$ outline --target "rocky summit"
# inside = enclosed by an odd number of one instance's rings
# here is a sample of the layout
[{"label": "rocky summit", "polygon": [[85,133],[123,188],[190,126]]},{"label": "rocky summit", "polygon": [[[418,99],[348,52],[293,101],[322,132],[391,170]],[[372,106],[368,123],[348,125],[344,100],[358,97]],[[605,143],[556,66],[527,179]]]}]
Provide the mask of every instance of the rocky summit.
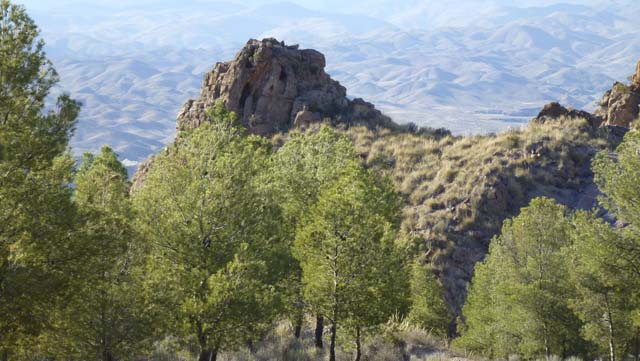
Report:
[{"label": "rocky summit", "polygon": [[[249,132],[264,136],[287,131],[295,127],[303,127],[312,123],[325,121],[334,125],[365,125],[371,127],[394,128],[398,127],[391,119],[383,114],[371,104],[359,98],[351,99],[347,98],[346,88],[329,76],[325,71],[326,60],[323,54],[313,49],[301,49],[296,45],[289,45],[272,38],[260,40],[252,39],[240,50],[232,61],[216,64],[212,71],[205,75],[200,97],[186,102],[178,115],[177,122],[178,137],[183,130],[196,128],[208,120],[207,110],[213,108],[216,102],[221,101],[227,109],[235,112],[242,124]],[[137,189],[144,181],[146,175],[153,164],[153,156],[139,165],[132,181],[132,189]]]},{"label": "rocky summit", "polygon": [[324,55],[313,49],[301,49],[296,45],[289,45],[272,38],[261,40],[249,40],[232,61],[223,63],[217,63],[212,71],[206,74],[200,97],[186,102],[178,116],[178,133],[183,130],[197,127],[207,120],[206,109],[211,108],[218,101],[222,101],[226,108],[236,113],[244,126],[252,133],[266,136],[282,131],[286,131],[295,126],[326,120],[336,124],[358,123],[376,126],[393,124],[390,118],[386,117],[371,104],[361,99],[350,100],[347,96],[346,89],[325,72],[326,61]]}]

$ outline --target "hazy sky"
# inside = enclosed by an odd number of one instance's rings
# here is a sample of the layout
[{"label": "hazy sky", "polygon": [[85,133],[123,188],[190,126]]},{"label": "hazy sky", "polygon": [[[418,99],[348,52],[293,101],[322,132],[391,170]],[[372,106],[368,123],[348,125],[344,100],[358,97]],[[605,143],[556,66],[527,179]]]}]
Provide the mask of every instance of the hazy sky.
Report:
[{"label": "hazy sky", "polygon": [[541,0],[381,0],[291,0],[287,1],[259,0],[83,0],[13,0],[23,3],[36,20],[50,28],[59,24],[48,22],[52,16],[65,17],[71,22],[76,23],[85,19],[118,13],[122,11],[135,11],[137,15],[171,11],[181,15],[198,15],[198,10],[215,11],[222,15],[235,12],[239,10],[264,6],[275,9],[283,9],[279,15],[289,20],[297,19],[296,8],[282,3],[294,4],[312,10],[326,13],[358,15],[385,21],[401,28],[412,29],[431,29],[446,26],[465,26],[484,18],[484,14],[492,15],[493,9],[500,7],[518,7],[541,6],[561,4],[596,5],[605,9],[611,9],[620,4],[632,4],[639,0]]},{"label": "hazy sky", "polygon": [[[588,5],[604,3],[608,4],[627,2],[636,0],[622,0],[605,2],[601,0],[455,0],[451,1],[433,0],[324,0],[291,0],[286,2],[297,4],[310,9],[341,13],[353,13],[377,16],[391,16],[396,13],[422,8],[426,6],[435,7],[439,5],[451,12],[457,12],[468,9],[470,5],[483,7],[495,5],[512,6],[538,6],[565,3]],[[39,10],[72,11],[79,7],[86,8],[90,7],[119,9],[126,8],[160,9],[168,7],[205,6],[229,4],[236,4],[244,6],[261,6],[285,1],[261,0],[228,0],[224,1],[208,0],[89,0],[83,1],[73,0],[17,0],[30,8]]]}]

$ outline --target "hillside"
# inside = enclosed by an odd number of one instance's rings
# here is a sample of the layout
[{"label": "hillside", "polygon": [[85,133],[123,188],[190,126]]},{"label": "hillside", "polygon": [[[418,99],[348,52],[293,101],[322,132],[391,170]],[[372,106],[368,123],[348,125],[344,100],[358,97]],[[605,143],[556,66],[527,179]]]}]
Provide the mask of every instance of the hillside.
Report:
[{"label": "hillside", "polygon": [[446,299],[454,316],[458,316],[465,299],[466,284],[471,280],[475,263],[482,259],[487,250],[492,237],[499,233],[503,221],[514,216],[535,197],[547,196],[575,209],[590,209],[597,206],[598,193],[590,169],[591,158],[598,151],[607,149],[620,140],[607,140],[607,130],[592,128],[584,118],[560,118],[545,124],[532,123],[523,129],[505,132],[497,135],[460,137],[396,133],[387,130],[375,131],[360,127],[352,128],[347,131],[368,166],[390,176],[397,188],[406,198],[402,226],[405,233],[422,247],[431,261],[440,271],[439,275],[447,291]]},{"label": "hillside", "polygon": [[[565,108],[557,103],[548,104],[526,127],[497,134],[470,136],[455,136],[446,130],[396,124],[376,110],[373,105],[360,99],[349,100],[343,87],[324,72],[325,58],[320,52],[287,45],[274,39],[250,40],[231,62],[217,64],[205,77],[200,97],[186,102],[178,117],[178,133],[198,127],[208,120],[205,111],[219,101],[237,114],[240,122],[249,132],[271,137],[276,146],[281,147],[292,133],[315,131],[324,123],[343,130],[353,141],[365,165],[390,178],[405,200],[402,226],[403,240],[411,247],[419,247],[436,268],[446,290],[446,300],[452,315],[451,323],[452,331],[465,299],[467,283],[471,280],[475,263],[483,259],[492,238],[498,234],[504,220],[513,217],[535,197],[546,196],[574,209],[591,209],[597,206],[598,191],[591,170],[591,160],[597,152],[615,148],[633,120],[638,119],[637,84],[640,75],[634,76],[632,84],[623,88],[614,84],[614,89],[606,94],[597,115]],[[152,158],[140,168],[133,180],[134,189],[139,188],[153,163]]]},{"label": "hillside", "polygon": [[[108,145],[75,159],[70,146],[83,105],[58,87],[59,76],[46,52],[37,26],[22,6],[3,0],[0,7],[0,219],[0,361],[42,360],[237,361],[306,360],[353,361],[471,359],[620,360],[640,358],[640,123],[640,62],[628,82],[614,82],[592,113],[552,102],[524,127],[496,134],[459,136],[447,129],[396,123],[370,102],[348,96],[347,89],[329,74],[325,54],[271,38],[249,40],[231,60],[216,64],[205,76],[199,96],[186,101],[178,115],[175,139],[141,165],[132,180],[126,170],[136,162],[124,160]],[[118,109],[98,108],[106,121],[114,115],[146,109],[127,100],[134,95],[161,105],[163,97],[153,95],[156,87],[173,92],[174,103],[182,92],[172,83],[184,81],[179,71],[169,76],[137,59],[112,65],[93,63],[91,73],[79,73],[117,90]],[[556,44],[554,38],[524,26],[531,36],[499,34],[498,38],[533,48]],[[150,123],[121,131],[126,122],[113,126],[121,143],[136,143],[130,134],[153,139],[162,133]],[[265,19],[291,8],[289,3],[265,9]],[[561,5],[528,9],[544,14],[576,6]],[[91,141],[109,142],[108,133],[84,132]],[[349,26],[379,23],[355,16]],[[296,6],[298,16],[313,16],[314,12]],[[405,14],[408,27],[420,20]],[[138,78],[148,79],[154,87],[148,88]],[[161,0],[168,8],[177,1]],[[144,151],[145,142],[132,144]],[[135,26],[122,29],[134,35]],[[157,49],[160,58],[171,53]],[[106,93],[94,98],[109,101]]]}]

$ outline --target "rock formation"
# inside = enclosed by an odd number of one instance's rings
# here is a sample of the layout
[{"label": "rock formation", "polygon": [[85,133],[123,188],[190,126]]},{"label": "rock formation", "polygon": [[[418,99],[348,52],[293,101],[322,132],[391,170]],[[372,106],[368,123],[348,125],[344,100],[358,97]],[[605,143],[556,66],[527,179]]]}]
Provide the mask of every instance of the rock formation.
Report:
[{"label": "rock formation", "polygon": [[564,117],[565,118],[585,118],[594,128],[599,127],[603,119],[588,112],[571,108],[567,108],[556,102],[552,102],[545,105],[538,115],[534,120],[535,122],[544,123]]},{"label": "rock formation", "polygon": [[205,110],[213,106],[220,99],[228,110],[235,111],[242,123],[250,132],[267,136],[280,131],[285,131],[295,126],[327,119],[334,123],[362,123],[374,126],[388,126],[393,124],[390,118],[386,117],[371,104],[359,99],[350,100],[346,96],[346,89],[325,72],[325,56],[319,52],[311,49],[299,49],[297,45],[289,46],[274,39],[250,40],[231,62],[217,63],[212,71],[206,74],[200,97],[186,102],[178,117],[177,131],[197,127],[208,119]]},{"label": "rock formation", "polygon": [[629,128],[634,121],[638,120],[640,113],[640,62],[638,62],[635,73],[631,78],[631,84],[627,85],[619,82],[614,83],[612,89],[606,92],[600,103],[600,106],[595,115],[602,117],[605,125],[614,125]]}]

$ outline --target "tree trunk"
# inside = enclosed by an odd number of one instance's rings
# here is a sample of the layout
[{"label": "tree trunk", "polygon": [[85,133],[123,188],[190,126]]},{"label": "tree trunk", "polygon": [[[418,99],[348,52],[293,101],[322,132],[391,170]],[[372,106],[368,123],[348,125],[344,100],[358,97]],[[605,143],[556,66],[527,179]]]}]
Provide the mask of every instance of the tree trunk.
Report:
[{"label": "tree trunk", "polygon": [[356,329],[356,338],[355,342],[356,346],[356,352],[355,361],[361,361],[361,338],[360,329],[358,326]]},{"label": "tree trunk", "polygon": [[550,360],[551,353],[550,350],[549,343],[547,325],[545,321],[543,324],[543,335],[545,354],[545,359],[548,361]]},{"label": "tree trunk", "polygon": [[198,361],[216,361],[217,355],[217,351],[216,351],[212,349],[205,349],[203,350],[202,350],[199,356]]},{"label": "tree trunk", "polygon": [[638,329],[636,330],[635,343],[635,361],[640,361],[640,329]]},{"label": "tree trunk", "polygon": [[5,349],[0,352],[0,361],[8,361],[9,359],[9,357],[8,350]]},{"label": "tree trunk", "polygon": [[323,348],[323,344],[324,322],[324,317],[322,316],[317,316],[316,318],[315,339],[315,346],[318,348]]},{"label": "tree trunk", "polygon": [[294,328],[294,335],[296,339],[299,339],[301,335],[303,319],[302,315],[296,317],[296,322]]},{"label": "tree trunk", "polygon": [[609,343],[610,361],[616,361],[615,343],[614,330],[612,316],[607,295],[605,293],[605,299],[607,311],[607,319],[609,335]]},{"label": "tree trunk", "polygon": [[330,353],[330,357],[329,361],[336,361],[335,347],[336,343],[337,326],[336,321],[332,322],[331,330],[331,334]]},{"label": "tree trunk", "polygon": [[105,361],[114,361],[114,357],[112,355],[110,351],[106,350],[103,351],[102,360]]},{"label": "tree trunk", "polygon": [[217,356],[217,351],[218,347],[214,349],[208,346],[207,338],[203,332],[203,328],[201,322],[197,321],[196,324],[196,332],[199,345],[201,350],[197,361],[215,361]]}]

